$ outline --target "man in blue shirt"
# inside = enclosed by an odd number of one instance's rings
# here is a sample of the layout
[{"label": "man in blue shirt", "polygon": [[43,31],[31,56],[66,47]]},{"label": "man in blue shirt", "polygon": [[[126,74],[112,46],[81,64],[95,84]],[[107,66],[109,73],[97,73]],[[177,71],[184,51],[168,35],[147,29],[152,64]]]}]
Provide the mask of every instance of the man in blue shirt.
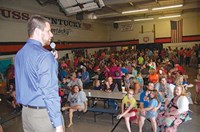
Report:
[{"label": "man in blue shirt", "polygon": [[15,72],[16,92],[16,96],[17,102],[23,105],[22,114],[22,119],[24,132],[36,131],[37,132],[64,132],[63,120],[62,115],[60,109],[60,98],[58,94],[58,65],[56,60],[50,51],[46,50],[43,46],[49,45],[53,36],[51,29],[49,20],[41,16],[35,15],[30,18],[28,22],[28,34],[29,38],[23,48],[18,51],[15,58]]},{"label": "man in blue shirt", "polygon": [[[150,82],[149,84],[148,82],[147,89],[147,90],[141,93],[140,96],[140,109],[143,109],[148,107],[150,103],[150,91],[154,90],[155,88],[154,89],[154,84]],[[142,130],[144,123],[144,121],[146,117],[141,116],[146,114],[143,114],[145,113],[140,112],[139,127],[139,131],[143,131]],[[154,112],[158,110],[160,108],[162,100],[162,98],[160,94],[158,94],[158,98],[159,102],[158,107],[156,103],[155,107],[156,105],[157,107],[153,109]]]}]

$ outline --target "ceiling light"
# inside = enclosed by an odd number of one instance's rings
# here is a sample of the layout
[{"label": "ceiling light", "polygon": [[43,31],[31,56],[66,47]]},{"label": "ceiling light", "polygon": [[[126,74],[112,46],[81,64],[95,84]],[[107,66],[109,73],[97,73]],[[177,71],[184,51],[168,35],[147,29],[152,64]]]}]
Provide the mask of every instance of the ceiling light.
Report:
[{"label": "ceiling light", "polygon": [[160,17],[157,19],[163,19],[170,18],[181,17],[181,15],[174,15],[170,16],[166,16]]},{"label": "ceiling light", "polygon": [[132,13],[141,12],[148,11],[150,9],[138,9],[140,10],[136,10],[126,11],[122,12],[122,14]]},{"label": "ceiling light", "polygon": [[178,8],[183,6],[183,4],[180,4],[178,5],[166,6],[162,7],[152,8],[152,10],[158,10],[167,9],[174,8]]},{"label": "ceiling light", "polygon": [[114,23],[122,23],[127,22],[131,22],[133,20],[121,20],[119,21],[114,21]]},{"label": "ceiling light", "polygon": [[141,19],[136,19],[133,21],[142,21],[153,20],[155,18],[145,18]]}]

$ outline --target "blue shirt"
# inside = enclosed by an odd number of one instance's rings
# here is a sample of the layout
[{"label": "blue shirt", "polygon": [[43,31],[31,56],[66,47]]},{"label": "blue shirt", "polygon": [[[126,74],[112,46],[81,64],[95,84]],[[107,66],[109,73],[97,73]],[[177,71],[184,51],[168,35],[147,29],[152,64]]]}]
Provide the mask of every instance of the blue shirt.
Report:
[{"label": "blue shirt", "polygon": [[146,100],[144,99],[146,95],[146,91],[145,91],[141,93],[140,96],[140,102],[143,103],[145,109],[146,108],[147,108],[149,104],[149,100]]},{"label": "blue shirt", "polygon": [[123,68],[120,68],[122,73],[125,73],[123,74],[128,73],[128,70],[127,69],[122,67]]},{"label": "blue shirt", "polygon": [[19,50],[15,57],[15,72],[16,92],[16,96],[17,102],[23,105],[35,106],[46,107],[49,115],[50,120],[54,128],[55,127],[62,125],[62,118],[60,110],[60,98],[58,94],[58,64],[56,60],[53,56],[49,51],[42,47],[42,44],[38,41],[29,38],[23,48]]},{"label": "blue shirt", "polygon": [[[141,93],[140,96],[140,102],[143,103],[145,109],[146,108],[149,106],[149,100],[145,100],[146,92],[148,91],[145,91]],[[162,97],[158,92],[158,98],[159,102],[162,102]],[[150,94],[148,94],[147,97],[150,98]]]},{"label": "blue shirt", "polygon": [[156,116],[157,116],[157,111],[151,111],[158,106],[158,101],[155,99],[151,99],[149,102],[149,106],[147,107],[152,107],[152,109],[146,112],[147,119],[148,118],[152,118]]},{"label": "blue shirt", "polygon": [[[82,72],[82,76],[81,76],[83,84],[86,84],[90,82],[89,72],[85,71],[86,72]],[[87,78],[87,79],[86,80],[86,78]]]}]

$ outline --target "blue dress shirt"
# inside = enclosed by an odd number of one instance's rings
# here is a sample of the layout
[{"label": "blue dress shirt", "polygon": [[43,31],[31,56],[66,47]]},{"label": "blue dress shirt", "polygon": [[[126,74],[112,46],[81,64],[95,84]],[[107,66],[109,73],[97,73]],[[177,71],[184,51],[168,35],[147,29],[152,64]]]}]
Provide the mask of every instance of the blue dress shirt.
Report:
[{"label": "blue dress shirt", "polygon": [[53,127],[56,127],[62,125],[62,118],[60,110],[60,98],[58,94],[58,64],[56,60],[53,56],[49,51],[42,47],[42,44],[38,41],[29,38],[23,48],[19,50],[15,57],[15,74],[16,92],[16,96],[17,102],[23,105],[46,107],[48,112],[49,117]]}]

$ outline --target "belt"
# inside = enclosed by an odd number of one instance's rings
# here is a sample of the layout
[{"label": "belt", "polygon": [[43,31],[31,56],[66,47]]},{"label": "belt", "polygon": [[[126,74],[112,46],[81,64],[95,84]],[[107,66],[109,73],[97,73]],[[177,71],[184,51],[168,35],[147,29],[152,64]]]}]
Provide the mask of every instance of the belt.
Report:
[{"label": "belt", "polygon": [[25,107],[33,109],[46,109],[46,107],[35,106],[23,105]]}]

